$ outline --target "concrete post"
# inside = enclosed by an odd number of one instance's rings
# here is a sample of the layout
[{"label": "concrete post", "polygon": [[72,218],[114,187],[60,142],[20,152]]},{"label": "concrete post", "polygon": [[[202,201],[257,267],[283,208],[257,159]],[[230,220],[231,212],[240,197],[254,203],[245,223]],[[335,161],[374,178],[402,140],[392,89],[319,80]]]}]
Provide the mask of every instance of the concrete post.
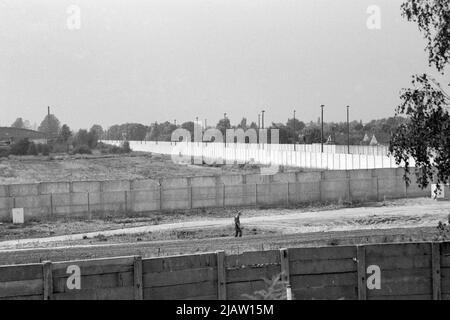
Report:
[{"label": "concrete post", "polygon": [[90,194],[88,191],[87,196],[87,201],[88,215],[88,219],[91,220],[92,220],[92,215],[90,205]]},{"label": "concrete post", "polygon": [[290,194],[290,184],[291,183],[287,182],[287,188],[286,203],[288,208],[290,204],[289,192]]},{"label": "concrete post", "polygon": [[345,172],[347,173],[348,187],[348,200],[349,202],[352,201],[351,186],[351,180],[350,173],[349,171]]},{"label": "concrete post", "polygon": [[163,194],[162,183],[162,179],[160,179],[158,180],[159,188],[159,210],[161,211],[163,208]]},{"label": "concrete post", "polygon": [[52,218],[53,214],[53,195],[52,192],[49,196],[50,210],[50,215]]},{"label": "concrete post", "polygon": [[226,187],[225,184],[222,184],[222,191],[223,189],[222,196],[222,203],[223,207],[225,207],[226,201],[226,193],[225,195],[226,189],[225,191]]},{"label": "concrete post", "polygon": [[128,216],[128,193],[125,189],[124,194],[124,205],[125,215]]},{"label": "concrete post", "polygon": [[255,207],[258,207],[258,185],[256,182],[255,187]]},{"label": "concrete post", "polygon": [[189,176],[187,179],[187,187],[188,201],[188,205],[189,209],[193,209],[193,191],[191,183],[191,179]]},{"label": "concrete post", "polygon": [[163,210],[163,195],[162,186],[160,183],[159,188],[159,209],[160,211]]}]

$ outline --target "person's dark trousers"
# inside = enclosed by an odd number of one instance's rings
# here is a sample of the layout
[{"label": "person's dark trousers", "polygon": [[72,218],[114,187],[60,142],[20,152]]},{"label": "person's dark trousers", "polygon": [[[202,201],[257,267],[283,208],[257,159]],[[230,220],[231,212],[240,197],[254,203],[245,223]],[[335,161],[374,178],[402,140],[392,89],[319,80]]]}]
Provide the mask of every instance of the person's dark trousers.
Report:
[{"label": "person's dark trousers", "polygon": [[242,230],[238,227],[236,225],[235,229],[236,229],[235,237],[239,237],[237,236],[241,237],[242,235]]}]

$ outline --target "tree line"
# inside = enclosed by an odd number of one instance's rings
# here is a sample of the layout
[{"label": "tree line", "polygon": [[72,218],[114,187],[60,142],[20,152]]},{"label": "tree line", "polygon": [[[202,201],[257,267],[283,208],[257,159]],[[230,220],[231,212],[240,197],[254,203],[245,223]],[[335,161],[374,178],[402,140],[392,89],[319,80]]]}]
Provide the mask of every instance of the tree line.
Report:
[{"label": "tree line", "polygon": [[[374,135],[376,141],[380,144],[388,144],[392,134],[398,126],[405,123],[405,118],[399,117],[390,117],[377,120],[373,120],[364,124],[360,121],[353,121],[349,123],[349,130],[346,122],[324,122],[323,142],[332,144],[343,145],[347,144],[349,131],[349,140],[351,145],[359,145],[370,144]],[[178,128],[183,128],[190,132],[192,141],[194,138],[194,129],[196,125],[201,126],[193,121],[184,122],[180,126],[167,121],[160,123],[156,122],[150,125],[146,125],[137,123],[129,123],[114,125],[104,131],[102,137],[109,140],[166,141],[171,141],[171,136],[173,131]],[[272,123],[265,129],[279,129],[279,143],[286,144],[299,143],[303,144],[321,143],[321,121],[304,123],[302,120],[290,118],[286,123]],[[245,130],[258,128],[255,122],[248,123],[247,119],[243,118],[238,124],[231,124],[229,118],[223,118],[214,126],[207,126],[206,129],[213,128],[220,130],[225,138],[227,129],[241,129]],[[206,130],[202,126],[199,130]]]},{"label": "tree line", "polygon": [[[17,155],[35,155],[40,154],[48,156],[50,152],[55,153],[91,154],[93,149],[97,149],[102,153],[128,153],[131,151],[128,141],[119,147],[104,144],[98,141],[103,138],[105,133],[101,125],[95,124],[89,129],[80,129],[74,133],[67,124],[61,125],[59,119],[53,114],[47,114],[37,129],[40,132],[44,133],[47,138],[47,144],[37,144],[27,139],[23,139],[19,141],[15,141],[8,150],[3,149],[0,154],[1,158],[10,154]],[[15,128],[32,129],[26,125],[30,122],[18,117],[11,126]]]},{"label": "tree line", "polygon": [[[286,144],[298,143],[303,144],[321,143],[319,142],[341,145],[347,144],[349,138],[350,145],[363,145],[375,141],[379,144],[387,145],[393,133],[402,125],[406,123],[406,119],[402,117],[389,117],[368,122],[364,124],[360,121],[352,121],[348,124],[344,122],[324,122],[323,139],[321,141],[321,124],[320,119],[315,122],[311,121],[306,123],[296,118],[288,119],[286,123],[272,123],[265,129],[279,129],[279,143]],[[68,143],[74,146],[87,146],[91,148],[95,148],[99,139],[109,140],[160,141],[171,141],[172,132],[178,128],[182,128],[190,131],[192,142],[194,138],[194,129],[196,125],[194,121],[183,122],[180,126],[170,122],[154,123],[147,125],[136,123],[117,124],[105,129],[101,125],[95,124],[89,129],[81,129],[76,132],[72,131],[67,124],[61,125],[55,115],[51,114],[46,116],[39,126],[38,131],[43,132],[57,143],[64,144]],[[245,131],[249,129],[258,129],[258,125],[254,122],[249,123],[245,117],[238,124],[232,124],[228,118],[223,118],[214,126],[210,126],[206,128],[215,128],[221,131],[225,138],[227,129],[241,129]],[[17,127],[25,122],[19,117],[12,126]]]}]

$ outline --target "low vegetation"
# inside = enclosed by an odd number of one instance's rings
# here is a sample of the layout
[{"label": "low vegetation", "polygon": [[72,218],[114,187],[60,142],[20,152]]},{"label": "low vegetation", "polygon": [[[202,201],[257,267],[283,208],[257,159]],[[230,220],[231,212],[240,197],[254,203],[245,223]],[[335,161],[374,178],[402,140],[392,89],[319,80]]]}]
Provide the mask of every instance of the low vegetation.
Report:
[{"label": "low vegetation", "polygon": [[242,297],[247,299],[254,300],[287,300],[287,296],[288,282],[282,279],[282,274],[278,274],[271,279],[263,279],[266,285],[266,289],[259,290],[255,292],[251,295],[247,294],[242,294]]},{"label": "low vegetation", "polygon": [[12,144],[8,147],[2,147],[0,150],[0,157],[7,157],[10,155],[22,156],[27,155],[41,155],[48,156],[52,150],[51,145],[45,144],[37,144],[25,138],[16,142]]},{"label": "low vegetation", "polygon": [[10,156],[8,155],[23,156],[35,156],[40,155],[47,156],[51,153],[58,154],[93,154],[93,150],[97,150],[102,154],[127,154],[132,151],[128,141],[124,141],[121,146],[115,146],[106,144],[99,142],[99,137],[92,129],[89,133],[85,130],[81,130],[73,137],[67,126],[65,130],[63,126],[58,137],[55,139],[51,139],[45,144],[33,142],[26,138],[17,141],[8,146],[0,147],[0,158]]}]

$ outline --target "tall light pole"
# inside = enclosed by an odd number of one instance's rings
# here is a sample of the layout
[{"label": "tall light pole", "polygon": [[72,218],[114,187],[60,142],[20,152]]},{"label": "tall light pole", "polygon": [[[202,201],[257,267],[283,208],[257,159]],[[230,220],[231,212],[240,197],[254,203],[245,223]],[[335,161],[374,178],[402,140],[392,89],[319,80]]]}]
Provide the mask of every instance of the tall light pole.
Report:
[{"label": "tall light pole", "polygon": [[264,129],[264,116],[265,110],[263,110],[261,111],[262,117],[261,115],[262,123],[262,129]]},{"label": "tall light pole", "polygon": [[48,106],[48,110],[47,123],[47,131],[48,139],[50,139],[50,133],[51,135],[50,130],[50,106]]},{"label": "tall light pole", "polygon": [[296,110],[293,110],[293,125],[294,129],[293,127],[294,131],[293,129],[294,133],[294,148],[295,150],[296,136],[296,124],[295,120],[296,120],[295,116],[296,114]]},{"label": "tall light pole", "polygon": [[351,106],[347,106],[347,142],[348,150],[348,154],[350,154],[350,133],[349,116],[349,107]]},{"label": "tall light pole", "polygon": [[258,113],[258,117],[257,132],[257,143],[259,144],[260,142],[259,131],[261,128],[261,117],[260,113]]},{"label": "tall light pole", "polygon": [[324,105],[321,105],[321,151],[323,154],[323,131],[324,127],[323,116],[323,111]]}]

